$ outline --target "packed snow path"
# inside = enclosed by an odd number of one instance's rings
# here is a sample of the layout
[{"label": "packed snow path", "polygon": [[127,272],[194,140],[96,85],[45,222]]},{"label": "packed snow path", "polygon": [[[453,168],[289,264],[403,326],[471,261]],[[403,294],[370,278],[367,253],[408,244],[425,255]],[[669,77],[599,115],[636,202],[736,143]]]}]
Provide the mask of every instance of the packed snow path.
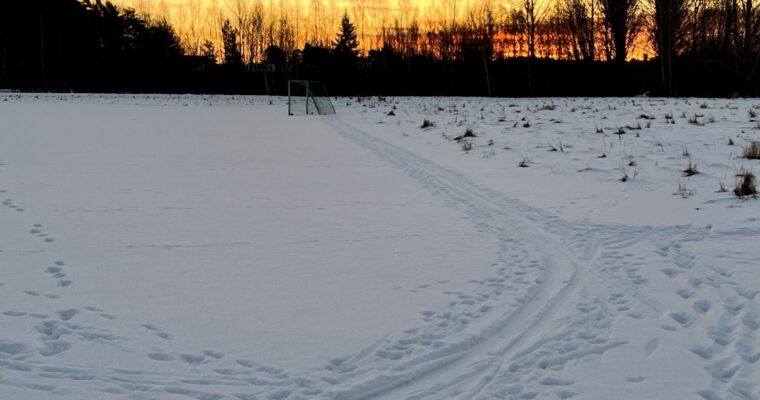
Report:
[{"label": "packed snow path", "polygon": [[[24,306],[47,307],[21,300],[4,304],[0,318],[0,389],[3,398],[64,398],[327,399],[567,399],[631,399],[652,398],[757,399],[760,316],[757,265],[760,228],[747,203],[738,203],[733,215],[749,215],[744,223],[643,225],[578,219],[569,214],[554,213],[519,200],[530,187],[496,188],[469,170],[465,156],[425,144],[421,148],[397,133],[409,127],[375,126],[371,121],[384,115],[349,104],[344,111],[362,111],[358,117],[335,116],[322,119],[336,135],[320,135],[336,151],[366,151],[413,179],[409,180],[453,210],[464,218],[477,233],[445,243],[467,253],[478,247],[483,257],[469,259],[489,265],[461,265],[470,280],[441,290],[449,301],[434,308],[418,310],[423,320],[392,332],[350,356],[340,356],[305,371],[276,368],[226,352],[207,349],[156,348],[155,340],[170,341],[175,334],[149,322],[139,328],[157,339],[148,339],[118,324],[119,316],[97,307],[27,310]],[[251,103],[254,108],[279,110],[283,104],[267,105],[264,98],[91,97],[45,100],[103,102],[191,106]],[[56,258],[44,271],[59,292],[51,294],[4,285],[5,297],[60,299],[75,281],[65,260]],[[58,243],[36,214],[27,234],[3,229],[3,260],[30,260],[7,254],[14,244],[30,238],[49,244]],[[21,204],[2,182],[12,181],[0,167],[0,190],[4,192],[3,228],[35,209]],[[499,109],[501,104],[486,99],[478,105]],[[535,109],[539,100],[524,100],[525,109]],[[397,104],[413,109],[414,98]],[[88,301],[98,298],[80,292],[77,296]],[[430,247],[427,252],[444,252],[444,247]],[[419,115],[411,115],[409,125],[419,122]],[[404,184],[401,180],[387,183],[387,188]],[[346,138],[356,149],[338,143]],[[448,276],[440,276],[440,285],[447,285]],[[435,285],[422,284],[416,289],[426,290]],[[475,161],[485,171],[488,163]],[[246,245],[225,243],[224,248]],[[0,282],[24,280],[0,278]],[[13,157],[0,153],[0,160]]]},{"label": "packed snow path", "polygon": [[[674,331],[700,324],[711,345],[695,344],[689,349],[681,347],[663,358],[694,357],[683,350],[690,350],[700,358],[712,379],[707,388],[697,393],[706,398],[756,398],[754,383],[758,375],[754,365],[760,357],[756,336],[758,313],[755,297],[759,290],[728,279],[732,274],[710,265],[697,267],[694,255],[684,251],[682,243],[705,242],[724,242],[732,237],[759,234],[760,229],[716,232],[709,228],[694,228],[686,226],[663,227],[607,226],[564,222],[477,185],[456,173],[366,134],[334,119],[336,129],[405,171],[467,213],[476,226],[498,237],[501,244],[499,258],[499,275],[482,280],[493,289],[478,291],[478,299],[493,299],[502,295],[504,286],[492,282],[524,282],[529,286],[518,298],[519,304],[492,320],[484,318],[472,341],[463,340],[437,358],[414,360],[395,374],[376,376],[347,390],[345,398],[531,398],[552,393],[561,398],[573,397],[575,380],[556,377],[587,373],[587,378],[595,376],[587,371],[563,371],[568,364],[590,366],[579,362],[585,359],[602,378],[611,373],[594,365],[604,353],[633,342],[647,358],[659,349],[663,338],[635,321],[658,317],[666,317],[660,328],[665,331]],[[657,364],[646,363],[640,375],[620,376],[622,382],[647,386],[648,396],[670,398],[694,396],[685,392],[685,387],[698,387],[705,379],[701,371],[663,369],[653,376],[646,376],[657,369]],[[657,280],[659,272],[679,283],[663,282],[683,304],[662,304],[647,292],[651,280]],[[597,380],[585,383],[587,390],[583,397],[620,398],[620,382]],[[713,325],[698,320],[716,300],[723,308]],[[538,277],[529,282],[513,279],[530,267],[538,269]],[[614,332],[616,320],[622,317],[632,320],[627,332]],[[610,354],[613,363],[624,364],[631,360],[630,354]],[[644,260],[652,260],[665,267],[656,272]],[[539,258],[531,260],[517,256],[521,251]],[[641,246],[653,253],[632,251]],[[538,390],[525,391],[526,383]],[[715,351],[722,353],[715,361]]]}]

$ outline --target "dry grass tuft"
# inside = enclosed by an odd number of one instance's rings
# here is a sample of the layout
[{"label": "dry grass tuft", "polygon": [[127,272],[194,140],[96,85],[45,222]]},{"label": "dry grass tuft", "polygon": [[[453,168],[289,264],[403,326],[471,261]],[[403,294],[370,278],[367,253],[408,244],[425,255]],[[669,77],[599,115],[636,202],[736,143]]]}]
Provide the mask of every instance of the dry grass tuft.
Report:
[{"label": "dry grass tuft", "polygon": [[758,194],[756,184],[756,178],[753,173],[747,170],[743,170],[736,175],[738,179],[737,184],[734,190],[735,195],[739,197],[751,196],[756,199]]},{"label": "dry grass tuft", "polygon": [[685,177],[689,177],[700,173],[697,168],[696,164],[692,163],[690,159],[689,161],[689,165],[686,169],[682,171]]},{"label": "dry grass tuft", "polygon": [[473,129],[468,128],[463,134],[456,137],[452,140],[459,142],[465,139],[470,138],[474,138],[478,136],[471,130]]},{"label": "dry grass tuft", "polygon": [[743,158],[752,160],[756,160],[760,159],[760,141],[753,141],[750,145],[744,148],[743,153]]},{"label": "dry grass tuft", "polygon": [[679,182],[678,189],[679,190],[675,193],[685,199],[686,199],[692,196],[696,193],[695,189],[688,188],[685,182]]}]

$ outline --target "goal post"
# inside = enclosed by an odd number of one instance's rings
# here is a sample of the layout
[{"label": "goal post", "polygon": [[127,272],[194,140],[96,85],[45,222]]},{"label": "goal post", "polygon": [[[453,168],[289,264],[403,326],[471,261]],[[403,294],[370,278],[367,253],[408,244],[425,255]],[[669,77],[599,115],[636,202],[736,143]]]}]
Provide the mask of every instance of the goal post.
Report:
[{"label": "goal post", "polygon": [[320,115],[335,114],[335,109],[330,99],[324,84],[319,81],[297,80],[288,80],[288,115],[303,115],[316,114]]}]

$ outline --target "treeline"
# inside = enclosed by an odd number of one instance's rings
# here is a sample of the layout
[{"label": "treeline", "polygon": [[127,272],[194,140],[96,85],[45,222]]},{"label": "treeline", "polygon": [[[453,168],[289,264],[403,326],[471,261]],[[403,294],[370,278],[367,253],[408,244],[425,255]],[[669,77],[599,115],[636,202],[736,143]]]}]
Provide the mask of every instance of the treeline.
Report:
[{"label": "treeline", "polygon": [[436,1],[424,19],[415,8],[401,7],[398,14],[370,22],[360,7],[344,13],[338,26],[326,26],[321,0],[312,0],[308,20],[281,10],[267,10],[260,0],[228,0],[230,12],[206,15],[197,1],[189,0],[186,18],[172,26],[167,20],[98,1],[57,0],[7,0],[0,3],[0,86],[31,90],[58,90],[140,92],[254,93],[283,94],[288,79],[324,80],[332,94],[545,96],[569,95],[633,95],[638,94],[723,96],[760,94],[760,13],[751,0],[527,0],[508,7],[495,5],[487,0],[459,10],[456,0]]},{"label": "treeline", "polygon": [[167,87],[163,81],[183,65],[183,51],[172,28],[165,21],[151,21],[141,18],[132,10],[121,10],[109,3],[71,0],[3,0],[0,4],[0,86],[30,90],[125,91],[160,91]]}]

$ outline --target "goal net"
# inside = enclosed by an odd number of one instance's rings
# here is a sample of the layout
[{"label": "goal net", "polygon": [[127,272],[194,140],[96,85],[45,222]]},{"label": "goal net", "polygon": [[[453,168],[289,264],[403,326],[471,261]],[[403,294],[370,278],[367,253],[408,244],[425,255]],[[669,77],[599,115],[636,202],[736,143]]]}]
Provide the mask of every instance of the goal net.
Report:
[{"label": "goal net", "polygon": [[289,115],[302,115],[315,114],[324,115],[336,113],[333,105],[329,97],[326,89],[323,83],[318,81],[294,80],[288,80],[288,111]]}]

